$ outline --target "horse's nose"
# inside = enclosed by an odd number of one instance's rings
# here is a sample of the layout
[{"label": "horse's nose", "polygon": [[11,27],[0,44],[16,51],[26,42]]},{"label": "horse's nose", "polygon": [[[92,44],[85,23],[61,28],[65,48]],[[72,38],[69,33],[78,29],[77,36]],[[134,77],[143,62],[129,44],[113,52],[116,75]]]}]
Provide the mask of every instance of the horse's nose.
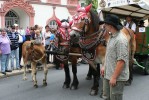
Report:
[{"label": "horse's nose", "polygon": [[74,31],[71,31],[70,34],[71,39],[72,38],[76,37],[76,35]]},{"label": "horse's nose", "polygon": [[75,38],[76,36],[76,34],[74,34],[71,36]]}]

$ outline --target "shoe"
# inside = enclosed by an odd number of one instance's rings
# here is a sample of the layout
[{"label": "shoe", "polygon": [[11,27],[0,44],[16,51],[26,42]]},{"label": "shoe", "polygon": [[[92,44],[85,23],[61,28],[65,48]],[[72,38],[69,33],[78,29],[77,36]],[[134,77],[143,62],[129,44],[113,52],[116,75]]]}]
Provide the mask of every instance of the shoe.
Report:
[{"label": "shoe", "polygon": [[16,70],[21,70],[21,68],[16,68]]},{"label": "shoe", "polygon": [[21,70],[23,67],[21,64],[20,66]]},{"label": "shoe", "polygon": [[52,62],[48,61],[47,64],[50,64]]},{"label": "shoe", "polygon": [[130,86],[132,82],[130,81],[126,81],[125,84],[125,86]]},{"label": "shoe", "polygon": [[5,75],[6,75],[6,72],[0,72]]},{"label": "shoe", "polygon": [[6,70],[6,72],[12,72],[12,70]]}]

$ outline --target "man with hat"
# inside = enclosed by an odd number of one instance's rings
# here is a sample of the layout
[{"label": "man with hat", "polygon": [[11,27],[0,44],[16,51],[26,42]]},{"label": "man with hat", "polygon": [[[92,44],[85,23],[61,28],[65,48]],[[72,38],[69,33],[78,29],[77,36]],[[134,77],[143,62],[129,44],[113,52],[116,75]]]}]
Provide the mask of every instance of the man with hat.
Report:
[{"label": "man with hat", "polygon": [[[11,68],[14,69],[16,67],[17,70],[20,70],[19,57],[19,41],[18,43],[19,38],[18,34],[15,30],[15,26],[12,26],[12,28],[11,32],[8,33],[8,37],[10,38],[11,44],[10,46],[11,48],[10,61],[11,59]],[[14,65],[16,61],[16,66],[14,66]],[[16,59],[16,60],[14,63],[14,59]]]},{"label": "man with hat", "polygon": [[104,66],[101,69],[101,75],[104,76],[103,81],[103,96],[104,100],[122,100],[123,95],[124,83],[128,80],[129,76],[129,48],[128,41],[124,34],[120,31],[123,27],[120,23],[119,17],[111,14],[112,15],[107,15],[107,16],[104,21],[102,21],[98,24],[104,24],[105,30],[110,33],[110,37],[108,42],[107,45],[105,60]]}]

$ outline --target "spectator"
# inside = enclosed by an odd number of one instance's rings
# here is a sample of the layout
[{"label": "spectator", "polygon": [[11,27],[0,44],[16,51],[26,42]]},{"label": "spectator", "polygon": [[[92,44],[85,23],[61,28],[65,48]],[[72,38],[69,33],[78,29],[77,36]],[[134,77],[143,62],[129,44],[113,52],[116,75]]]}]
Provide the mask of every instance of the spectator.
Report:
[{"label": "spectator", "polygon": [[[45,41],[44,45],[45,43],[45,49],[47,49],[48,48],[50,44],[50,40],[49,39],[51,34],[50,29],[48,25],[46,25],[45,28],[45,32],[43,34],[43,40]],[[50,63],[49,58],[49,54],[47,54],[47,64]]]},{"label": "spectator", "polygon": [[[18,42],[19,44],[19,65],[21,60],[22,54],[22,47],[23,43],[25,40],[25,33],[23,29],[22,28],[20,29],[18,28],[18,24],[16,24],[15,27],[15,32],[18,34],[19,38]],[[24,67],[20,65],[20,68]]]},{"label": "spectator", "polygon": [[6,75],[6,72],[11,72],[11,70],[8,70],[8,67],[11,50],[10,47],[10,42],[11,44],[9,37],[7,36],[6,29],[2,29],[1,31],[0,40],[0,48],[1,62],[1,70],[2,74]]},{"label": "spectator", "polygon": [[26,33],[25,38],[26,36],[26,41],[30,41],[31,39],[31,34],[30,30],[32,30],[27,27],[26,32],[25,30]]},{"label": "spectator", "polygon": [[12,26],[12,31],[8,33],[9,39],[10,37],[11,45],[11,53],[10,57],[11,63],[11,67],[13,70],[15,66],[14,65],[14,57],[16,60],[16,69],[19,70],[20,70],[19,57],[19,43],[18,42],[19,38],[18,34],[15,30],[15,26]]},{"label": "spectator", "polygon": [[41,34],[40,30],[35,30],[35,34],[36,36],[34,42],[36,44],[42,44],[42,38],[40,34]]},{"label": "spectator", "polygon": [[30,40],[35,40],[35,34],[34,27],[30,27],[30,33],[31,35]]},{"label": "spectator", "polygon": [[[49,40],[50,42],[48,49],[51,51],[53,51],[55,48],[55,34],[51,33]],[[50,54],[49,58],[50,56],[50,62],[54,63],[52,62],[54,62],[54,58],[53,54]]]},{"label": "spectator", "polygon": [[120,25],[120,19],[115,15],[108,15],[105,19],[105,21],[101,21],[101,23],[104,23],[106,31],[111,33],[111,37],[110,37],[108,42],[107,45],[105,60],[104,66],[101,69],[101,75],[104,76],[103,81],[103,96],[104,100],[122,100],[123,93],[124,87],[125,82],[129,79],[129,44],[127,39],[120,31],[123,27],[124,26]]},{"label": "spectator", "polygon": [[131,16],[130,15],[126,17],[126,23],[125,21],[124,26],[131,29],[132,30],[134,31],[132,32],[136,32],[136,25],[133,21]]}]

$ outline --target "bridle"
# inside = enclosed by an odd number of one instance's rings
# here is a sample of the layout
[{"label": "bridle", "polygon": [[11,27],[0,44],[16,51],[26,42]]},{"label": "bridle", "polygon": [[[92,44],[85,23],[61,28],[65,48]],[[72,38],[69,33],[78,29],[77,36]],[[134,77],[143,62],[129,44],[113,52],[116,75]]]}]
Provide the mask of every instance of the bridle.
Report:
[{"label": "bridle", "polygon": [[[56,49],[58,50],[56,51],[61,53],[62,51],[63,54],[67,54],[69,50],[70,46],[70,41],[69,28],[61,28],[59,27],[58,31],[56,37],[57,35],[58,40],[57,41],[58,45]],[[57,59],[62,60],[60,61],[64,61],[68,60],[68,56],[62,55],[57,55],[57,57],[56,55]],[[63,39],[62,41],[60,40]]]},{"label": "bridle", "polygon": [[[90,25],[89,24],[91,21],[89,17],[88,18],[87,13],[83,12],[78,12],[77,14],[73,16],[73,19],[74,23],[80,23],[84,21],[84,23],[82,29],[78,29],[77,27],[73,27],[70,29],[83,33],[88,33],[90,29]],[[86,30],[86,29],[88,25],[88,30]]]},{"label": "bridle", "polygon": [[[79,44],[82,49],[90,49],[95,47],[99,44],[104,42],[105,45],[105,38],[104,40],[105,33],[104,35],[105,31],[104,33],[105,30],[104,29],[100,29],[95,32],[91,33],[93,34],[88,34],[88,35],[86,34],[90,32],[91,27],[90,23],[91,25],[91,19],[92,18],[88,17],[88,14],[84,12],[82,12],[77,14],[73,17],[74,23],[78,24],[82,22],[83,21],[85,21],[83,25],[82,24],[83,28],[81,29],[76,28],[78,27],[72,27],[72,30],[74,30],[80,33],[81,35],[80,39]],[[86,31],[87,26],[88,28]],[[78,15],[79,14],[81,15]]]},{"label": "bridle", "polygon": [[32,60],[37,63],[38,62],[42,60],[46,55],[45,53],[42,55],[43,56],[38,59],[36,59],[36,57],[38,54],[34,48],[35,47],[33,47],[30,54],[31,56],[31,60]]}]

